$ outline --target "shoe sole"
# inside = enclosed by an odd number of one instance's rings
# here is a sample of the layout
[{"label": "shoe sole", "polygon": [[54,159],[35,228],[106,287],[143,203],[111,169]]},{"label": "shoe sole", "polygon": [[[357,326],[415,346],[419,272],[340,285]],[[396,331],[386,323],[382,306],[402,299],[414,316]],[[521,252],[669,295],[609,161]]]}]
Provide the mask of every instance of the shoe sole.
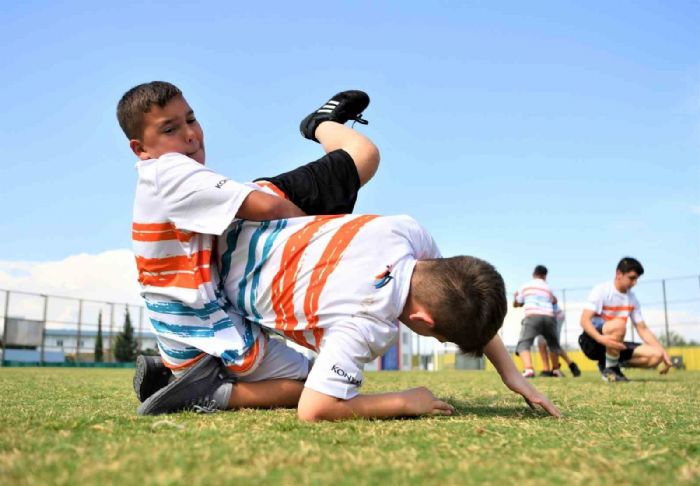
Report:
[{"label": "shoe sole", "polygon": [[147,372],[147,367],[146,358],[142,355],[138,355],[136,362],[136,369],[133,380],[133,387],[139,401],[142,402],[148,397],[144,397],[143,383],[145,376]]},{"label": "shoe sole", "polygon": [[139,406],[136,414],[144,416],[148,415],[152,416],[172,413],[176,413],[182,410],[174,407],[167,411],[153,412],[152,404],[158,401],[162,396],[182,387],[186,387],[190,385],[187,378],[191,374],[199,373],[201,368],[206,368],[210,366],[215,366],[220,369],[220,364],[217,357],[206,355],[180,378],[172,382],[168,385],[160,389],[154,393]]}]

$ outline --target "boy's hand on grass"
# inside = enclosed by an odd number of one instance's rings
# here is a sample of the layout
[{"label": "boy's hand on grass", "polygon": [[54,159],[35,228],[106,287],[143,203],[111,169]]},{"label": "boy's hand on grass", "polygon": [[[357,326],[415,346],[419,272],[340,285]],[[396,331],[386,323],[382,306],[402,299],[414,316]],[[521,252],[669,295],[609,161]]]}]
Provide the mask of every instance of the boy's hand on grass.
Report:
[{"label": "boy's hand on grass", "polygon": [[536,410],[537,409],[535,405],[539,406],[552,416],[557,417],[561,417],[561,413],[555,405],[543,394],[538,391],[523,378],[513,383],[508,385],[511,390],[521,395],[532,410]]},{"label": "boy's hand on grass", "polygon": [[428,389],[424,387],[420,387],[405,391],[406,407],[406,415],[451,415],[454,413],[454,407],[446,402],[440,400]]},{"label": "boy's hand on grass", "polygon": [[667,374],[673,365],[670,357],[666,351],[664,351],[663,354],[663,366],[661,370],[660,369],[660,374]]}]

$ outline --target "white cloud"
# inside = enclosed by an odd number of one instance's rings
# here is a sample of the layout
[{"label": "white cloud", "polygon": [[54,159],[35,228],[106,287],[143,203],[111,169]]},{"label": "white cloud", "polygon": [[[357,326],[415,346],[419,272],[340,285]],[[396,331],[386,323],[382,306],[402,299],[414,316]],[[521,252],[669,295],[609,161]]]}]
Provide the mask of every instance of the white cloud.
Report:
[{"label": "white cloud", "polygon": [[700,206],[696,206],[691,206],[690,208],[691,212],[695,214],[700,215]]},{"label": "white cloud", "polygon": [[23,261],[0,261],[0,289],[16,290],[121,303],[140,304],[139,288],[133,253],[126,249],[106,251],[98,254],[82,254],[70,256],[60,261],[39,262]]}]

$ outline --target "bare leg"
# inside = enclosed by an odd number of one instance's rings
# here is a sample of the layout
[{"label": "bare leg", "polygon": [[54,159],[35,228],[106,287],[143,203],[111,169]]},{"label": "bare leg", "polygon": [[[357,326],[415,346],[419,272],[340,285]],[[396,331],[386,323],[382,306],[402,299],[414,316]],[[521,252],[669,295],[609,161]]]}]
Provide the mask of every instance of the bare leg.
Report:
[{"label": "bare leg", "polygon": [[549,358],[551,362],[551,366],[554,371],[554,369],[558,369],[560,368],[559,357],[559,353],[557,352],[550,352],[549,354]]},{"label": "bare leg", "polygon": [[297,406],[302,391],[304,386],[303,382],[289,379],[276,379],[267,381],[253,382],[239,382],[235,384],[229,401],[229,409],[246,408],[275,408],[279,407],[292,408]]},{"label": "bare leg", "polygon": [[336,122],[330,121],[324,121],[316,128],[315,135],[327,153],[339,149],[345,150],[352,158],[356,165],[361,185],[366,184],[374,175],[377,171],[380,159],[379,150],[369,138],[351,128]]},{"label": "bare leg", "polygon": [[549,362],[549,356],[548,356],[546,343],[541,339],[543,338],[538,338],[539,341],[538,346],[539,352],[543,365],[543,371],[546,372],[552,371]]},{"label": "bare leg", "polygon": [[573,363],[569,357],[569,353],[568,353],[562,348],[560,352],[559,350],[559,356],[565,361],[567,365],[571,366],[571,363]]},{"label": "bare leg", "polygon": [[522,361],[523,365],[525,369],[533,369],[532,363],[531,354],[529,350],[522,350],[524,351],[519,351],[519,355]]},{"label": "bare leg", "polygon": [[[621,343],[624,341],[624,337],[626,330],[626,319],[613,319],[606,322],[603,326],[603,334],[614,337],[617,341]],[[620,350],[606,347],[606,355],[616,358],[619,358]]]},{"label": "bare leg", "polygon": [[648,368],[656,368],[659,364],[663,362],[663,352],[659,348],[644,344],[634,349],[632,357],[633,358],[626,362],[633,367]]}]

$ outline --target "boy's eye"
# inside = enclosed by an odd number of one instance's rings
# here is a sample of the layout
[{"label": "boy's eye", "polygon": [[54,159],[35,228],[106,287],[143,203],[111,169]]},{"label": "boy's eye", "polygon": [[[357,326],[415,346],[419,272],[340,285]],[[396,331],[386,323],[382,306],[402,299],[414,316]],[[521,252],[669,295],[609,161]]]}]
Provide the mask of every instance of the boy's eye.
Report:
[{"label": "boy's eye", "polygon": [[188,124],[192,124],[196,122],[197,122],[196,118],[190,118],[192,119],[188,119],[187,122]]},{"label": "boy's eye", "polygon": [[163,133],[167,134],[175,132],[173,127],[167,127],[163,129]]}]

